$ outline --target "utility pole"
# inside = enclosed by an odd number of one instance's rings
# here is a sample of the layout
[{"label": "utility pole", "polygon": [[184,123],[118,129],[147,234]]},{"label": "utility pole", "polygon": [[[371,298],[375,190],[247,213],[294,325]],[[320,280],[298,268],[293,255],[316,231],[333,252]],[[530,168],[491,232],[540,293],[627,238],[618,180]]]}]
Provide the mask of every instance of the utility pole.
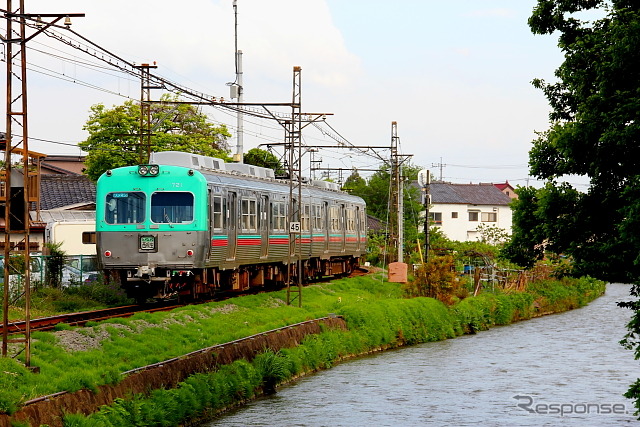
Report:
[{"label": "utility pole", "polygon": [[390,207],[389,228],[390,246],[395,249],[398,262],[403,262],[404,258],[404,253],[403,249],[404,245],[404,233],[403,214],[404,210],[403,201],[403,188],[401,168],[402,164],[413,155],[402,155],[398,153],[399,138],[397,134],[397,122],[393,121],[391,133],[391,155],[390,164],[391,168],[390,175]]},{"label": "utility pole", "polygon": [[[288,150],[290,190],[289,195],[290,244],[288,268],[287,302],[288,306],[297,296],[299,308],[302,306],[302,283],[303,269],[301,253],[302,243],[302,230],[301,226],[302,216],[302,167],[301,158],[302,154],[301,141],[302,124],[301,119],[301,67],[295,66],[293,70],[293,81],[292,112],[291,119],[285,127],[285,146]],[[293,276],[297,277],[297,286],[291,287]]]},{"label": "utility pole", "polygon": [[431,175],[429,170],[423,168],[418,174],[418,181],[419,185],[423,188],[424,196],[425,217],[424,228],[425,239],[424,262],[428,262],[429,254],[430,241],[429,230],[429,207],[431,203],[430,189]]},{"label": "utility pole", "polygon": [[139,66],[135,66],[135,68],[140,70],[141,83],[140,122],[140,142],[138,151],[139,157],[139,165],[149,161],[151,150],[151,138],[152,134],[151,125],[151,98],[150,93],[151,89],[161,88],[160,86],[151,86],[150,71],[148,70],[157,68],[154,62],[154,65],[142,64]]},{"label": "utility pole", "polygon": [[399,212],[399,186],[400,176],[398,156],[397,122],[393,121],[391,131],[391,155],[390,164],[391,168],[390,173],[390,201],[389,224],[389,234],[390,246],[393,250],[391,257],[396,259],[398,262],[402,262],[400,246],[401,241],[399,228],[400,217]]},{"label": "utility pole", "polygon": [[[29,151],[26,44],[30,40],[60,20],[64,18],[64,24],[68,29],[71,24],[70,18],[85,14],[25,14],[24,9],[24,0],[15,1],[8,0],[5,15],[7,30],[5,37],[0,36],[6,47],[6,123],[4,148],[5,152],[5,168],[0,174],[3,183],[0,189],[0,203],[3,204],[5,224],[2,355],[8,356],[8,343],[24,343],[25,366],[30,367],[31,357],[31,318],[30,235],[30,207],[33,202],[37,203],[39,198],[39,159],[35,174],[32,170],[30,159],[35,155]],[[21,258],[24,262],[25,338],[8,339],[8,313],[11,282],[10,275],[15,268],[12,261]],[[13,177],[22,179],[22,183],[12,182],[13,169],[12,164],[14,155],[22,155],[21,171],[22,177],[17,174]],[[30,36],[26,34],[27,20],[36,25],[36,30]],[[14,61],[18,63],[19,70],[14,70]],[[51,22],[44,23],[43,19],[51,18]]]},{"label": "utility pole", "polygon": [[307,151],[310,153],[310,165],[311,177],[314,181],[316,178],[316,170],[318,170],[318,168],[314,165],[318,164],[318,165],[322,163],[322,159],[316,159],[316,153],[320,152],[319,151],[318,148],[312,148]]},{"label": "utility pole", "polygon": [[[244,90],[243,85],[242,56],[242,51],[238,49],[238,23],[237,0],[233,0],[233,4],[235,24],[235,48],[234,52],[235,58],[236,80],[230,87],[231,93],[231,99],[237,99],[239,104],[243,104],[243,94]],[[240,163],[243,163],[243,118],[242,109],[237,109],[237,124],[236,147],[236,153],[234,156],[234,160]]]},{"label": "utility pole", "polygon": [[439,181],[442,182],[443,182],[443,167],[448,165],[442,163],[442,157],[440,157],[440,162],[438,163],[432,163],[432,167],[438,167],[439,169]]}]

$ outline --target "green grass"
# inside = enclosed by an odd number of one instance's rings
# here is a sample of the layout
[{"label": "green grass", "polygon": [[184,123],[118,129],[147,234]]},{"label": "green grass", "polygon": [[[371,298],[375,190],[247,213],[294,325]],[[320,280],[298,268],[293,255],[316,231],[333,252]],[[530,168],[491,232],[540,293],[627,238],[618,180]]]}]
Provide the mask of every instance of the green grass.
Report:
[{"label": "green grass", "polygon": [[[341,359],[376,349],[444,339],[530,317],[545,307],[535,308],[534,302],[547,301],[554,307],[572,308],[575,304],[584,304],[604,292],[604,283],[588,279],[542,284],[532,293],[485,295],[466,299],[450,308],[431,298],[403,299],[399,285],[386,283],[374,277],[366,276],[306,287],[303,291],[303,308],[284,305],[285,291],[243,296],[220,302],[184,307],[171,312],[143,313],[124,319],[106,321],[88,328],[64,328],[63,334],[78,333],[99,346],[77,351],[66,350],[52,332],[33,333],[32,365],[40,367],[40,374],[36,375],[24,369],[16,362],[4,359],[9,376],[0,376],[0,410],[11,413],[24,401],[39,396],[65,390],[73,391],[83,388],[94,390],[100,385],[119,382],[121,372],[181,355],[195,350],[332,313],[344,315],[349,331],[329,331],[307,338],[298,348],[281,350],[277,355],[262,355],[253,362],[239,361],[210,374],[193,376],[177,389],[154,391],[151,395],[118,401],[113,407],[105,408],[93,417],[131,417],[125,425],[173,425],[172,422],[153,424],[166,415],[163,408],[173,408],[177,403],[180,416],[191,417],[201,415],[206,408],[221,408],[239,400],[253,397],[258,389],[309,371],[330,367]],[[67,425],[124,425],[114,421],[84,424],[83,417],[69,415]]]}]

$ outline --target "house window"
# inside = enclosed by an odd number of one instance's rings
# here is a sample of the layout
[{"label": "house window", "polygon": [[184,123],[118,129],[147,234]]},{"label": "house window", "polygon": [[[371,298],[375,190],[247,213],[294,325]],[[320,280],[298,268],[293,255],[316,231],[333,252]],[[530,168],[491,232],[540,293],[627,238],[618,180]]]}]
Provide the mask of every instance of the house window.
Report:
[{"label": "house window", "polygon": [[477,222],[479,218],[479,212],[477,211],[470,211],[468,212],[469,216],[469,221],[472,221]]},{"label": "house window", "polygon": [[497,220],[497,213],[495,212],[482,212],[481,219],[482,222],[496,222]]},{"label": "house window", "polygon": [[458,217],[458,212],[452,212],[451,214],[451,218],[453,219],[457,219]]},{"label": "house window", "polygon": [[440,212],[430,212],[429,214],[429,218],[431,223],[437,225],[442,225],[442,213]]},{"label": "house window", "polygon": [[97,243],[96,238],[96,234],[95,230],[90,232],[82,232],[82,243],[85,244],[95,244]]}]

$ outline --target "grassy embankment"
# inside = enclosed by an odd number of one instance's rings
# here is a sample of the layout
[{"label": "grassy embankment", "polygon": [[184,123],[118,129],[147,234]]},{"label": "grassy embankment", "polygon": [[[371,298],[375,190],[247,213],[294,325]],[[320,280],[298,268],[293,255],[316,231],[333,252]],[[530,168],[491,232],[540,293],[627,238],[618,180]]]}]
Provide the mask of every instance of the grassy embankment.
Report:
[{"label": "grassy embankment", "polygon": [[[139,314],[127,319],[114,320],[84,328],[70,328],[62,333],[34,333],[32,364],[41,368],[40,375],[33,374],[11,359],[0,359],[0,370],[6,374],[0,377],[0,410],[10,413],[18,409],[20,403],[35,397],[64,390],[93,389],[100,385],[117,383],[124,371],[164,360],[206,347],[332,313],[345,316],[349,331],[329,331],[307,338],[299,347],[259,355],[253,362],[239,361],[213,372],[192,376],[175,389],[154,391],[148,396],[137,395],[127,400],[117,399],[116,404],[88,417],[70,414],[66,419],[67,425],[174,425],[191,417],[198,417],[252,397],[274,385],[311,371],[327,368],[345,358],[379,349],[445,339],[533,317],[541,313],[563,311],[585,305],[604,292],[604,283],[591,279],[548,281],[530,286],[528,292],[489,294],[465,299],[450,307],[430,298],[404,299],[400,287],[367,276],[304,288],[304,308],[283,305],[284,292],[239,297],[222,302],[181,308],[170,313]],[[74,345],[64,345],[64,336]]]}]

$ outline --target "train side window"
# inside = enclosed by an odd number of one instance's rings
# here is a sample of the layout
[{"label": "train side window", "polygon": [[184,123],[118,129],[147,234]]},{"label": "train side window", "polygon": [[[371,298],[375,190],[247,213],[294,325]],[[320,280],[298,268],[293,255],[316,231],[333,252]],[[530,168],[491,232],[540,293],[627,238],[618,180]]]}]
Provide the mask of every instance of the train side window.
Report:
[{"label": "train side window", "polygon": [[241,204],[242,228],[245,230],[257,230],[257,201],[254,199],[242,199]]},{"label": "train side window", "polygon": [[331,230],[334,231],[339,231],[341,230],[340,223],[340,219],[339,210],[338,206],[331,206],[330,208],[330,212]]},{"label": "train side window", "polygon": [[272,229],[275,230],[281,231],[285,230],[286,219],[285,202],[273,202],[271,206],[272,206]]},{"label": "train side window", "polygon": [[213,218],[213,229],[223,229],[223,211],[222,196],[213,196],[213,210],[212,214]]},{"label": "train side window", "polygon": [[146,195],[142,192],[119,192],[117,193],[111,193],[107,194],[105,202],[105,222],[108,224],[119,224],[140,223],[144,221],[145,217],[145,211]]},{"label": "train side window", "polygon": [[303,206],[302,225],[302,230],[307,231],[311,230],[310,229],[310,205],[306,204]]},{"label": "train side window", "polygon": [[352,209],[347,209],[346,212],[347,223],[346,226],[347,231],[352,232],[356,231],[355,230],[355,211]]},{"label": "train side window", "polygon": [[193,222],[194,216],[194,194],[187,192],[154,192],[151,197],[151,220],[155,223],[165,223],[172,224]]},{"label": "train side window", "polygon": [[314,205],[313,205],[312,209],[313,223],[313,228],[317,230],[322,230],[323,228],[323,224],[322,220],[323,216],[322,206],[318,204]]}]

